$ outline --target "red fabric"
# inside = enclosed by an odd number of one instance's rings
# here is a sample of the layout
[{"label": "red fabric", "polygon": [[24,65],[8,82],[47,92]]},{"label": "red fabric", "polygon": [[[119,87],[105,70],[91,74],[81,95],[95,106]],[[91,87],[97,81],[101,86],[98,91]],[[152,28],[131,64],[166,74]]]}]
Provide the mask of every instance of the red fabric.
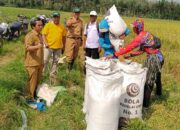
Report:
[{"label": "red fabric", "polygon": [[135,52],[131,52],[131,55],[134,56],[140,55],[144,52],[142,51],[137,51]]},{"label": "red fabric", "polygon": [[146,48],[145,47],[145,52],[148,54],[156,54],[159,50],[158,49]]},{"label": "red fabric", "polygon": [[[136,36],[133,41],[124,47],[119,50],[120,51],[115,52],[115,56],[117,56],[125,54],[131,51],[135,48],[139,47],[140,45],[141,44],[142,44],[143,37],[145,36],[147,32],[143,31],[142,30],[139,34],[139,35]],[[144,51],[148,54],[154,54],[158,52],[158,49],[146,48],[144,48]],[[136,54],[138,55],[143,54],[141,53],[143,52],[139,51],[133,54],[137,55]]]}]

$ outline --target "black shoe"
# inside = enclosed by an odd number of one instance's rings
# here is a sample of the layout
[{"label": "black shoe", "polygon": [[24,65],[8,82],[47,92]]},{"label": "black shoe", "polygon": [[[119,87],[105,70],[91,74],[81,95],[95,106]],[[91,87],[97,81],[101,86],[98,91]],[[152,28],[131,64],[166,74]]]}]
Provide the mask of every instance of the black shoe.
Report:
[{"label": "black shoe", "polygon": [[71,61],[73,62],[68,63],[68,69],[70,72],[73,68],[74,60]]}]

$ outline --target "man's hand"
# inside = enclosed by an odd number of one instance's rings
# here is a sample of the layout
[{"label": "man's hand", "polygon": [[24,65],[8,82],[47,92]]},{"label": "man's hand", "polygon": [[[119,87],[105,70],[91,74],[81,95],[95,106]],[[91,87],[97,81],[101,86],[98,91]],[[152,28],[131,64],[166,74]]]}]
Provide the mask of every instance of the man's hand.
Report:
[{"label": "man's hand", "polygon": [[112,54],[105,57],[107,58],[104,59],[111,59],[115,56]]},{"label": "man's hand", "polygon": [[101,47],[98,47],[98,51],[100,54],[101,50]]},{"label": "man's hand", "polygon": [[80,40],[78,40],[80,44],[79,44],[81,48],[83,45],[83,41],[81,37]]},{"label": "man's hand", "polygon": [[126,59],[128,59],[132,56],[130,55],[124,55],[125,60]]},{"label": "man's hand", "polygon": [[27,46],[27,51],[34,51],[38,49],[43,47],[43,44],[40,43],[34,46]]},{"label": "man's hand", "polygon": [[45,47],[45,48],[49,48],[49,47],[47,43],[44,43]]},{"label": "man's hand", "polygon": [[109,48],[114,48],[114,47],[111,43],[111,47]]},{"label": "man's hand", "polygon": [[86,51],[86,48],[84,44],[83,46],[83,50]]},{"label": "man's hand", "polygon": [[37,46],[37,48],[39,48],[43,47],[43,44],[39,43]]},{"label": "man's hand", "polygon": [[78,23],[77,22],[77,20],[72,20],[71,23],[71,25],[74,24]]},{"label": "man's hand", "polygon": [[123,34],[119,36],[119,39],[124,40],[126,36],[127,35]]},{"label": "man's hand", "polygon": [[68,26],[72,26],[72,24],[76,24],[77,22],[78,21],[74,19],[72,20],[68,20],[66,24]]},{"label": "man's hand", "polygon": [[44,68],[44,64],[42,64],[41,67]]}]

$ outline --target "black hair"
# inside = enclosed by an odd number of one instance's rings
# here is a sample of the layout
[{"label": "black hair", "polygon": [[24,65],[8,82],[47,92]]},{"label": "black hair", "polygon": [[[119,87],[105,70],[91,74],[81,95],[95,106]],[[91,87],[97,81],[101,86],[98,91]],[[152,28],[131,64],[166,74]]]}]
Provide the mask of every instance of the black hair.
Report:
[{"label": "black hair", "polygon": [[35,17],[34,19],[33,17],[30,23],[31,28],[35,27],[37,22],[38,21],[42,21],[39,17]]}]

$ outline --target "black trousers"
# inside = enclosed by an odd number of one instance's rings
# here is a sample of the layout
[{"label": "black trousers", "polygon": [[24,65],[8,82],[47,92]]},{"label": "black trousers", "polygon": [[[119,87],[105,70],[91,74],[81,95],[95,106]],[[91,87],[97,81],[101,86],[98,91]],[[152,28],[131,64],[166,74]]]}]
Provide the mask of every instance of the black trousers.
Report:
[{"label": "black trousers", "polygon": [[85,48],[85,55],[94,59],[98,59],[99,57],[99,53],[98,48]]},{"label": "black trousers", "polygon": [[[98,48],[85,48],[85,56],[90,57],[93,59],[99,59],[99,52]],[[84,74],[86,74],[86,68],[84,64]]]},{"label": "black trousers", "polygon": [[[153,85],[145,84],[144,91],[144,95],[143,106],[145,107],[149,107],[150,103],[151,92],[153,91],[154,85],[153,83]],[[162,89],[161,76],[161,72],[158,72],[157,75],[155,83],[156,85],[156,95],[161,96],[162,94]]]},{"label": "black trousers", "polygon": [[[155,84],[150,85],[150,84],[145,83],[144,92],[143,107],[149,107],[150,103],[151,92],[153,91],[154,85]],[[161,96],[162,94],[162,87],[161,76],[161,72],[157,72],[156,77],[155,83],[156,85],[156,94],[157,96]],[[161,69],[164,63],[164,59],[161,63]]]}]

